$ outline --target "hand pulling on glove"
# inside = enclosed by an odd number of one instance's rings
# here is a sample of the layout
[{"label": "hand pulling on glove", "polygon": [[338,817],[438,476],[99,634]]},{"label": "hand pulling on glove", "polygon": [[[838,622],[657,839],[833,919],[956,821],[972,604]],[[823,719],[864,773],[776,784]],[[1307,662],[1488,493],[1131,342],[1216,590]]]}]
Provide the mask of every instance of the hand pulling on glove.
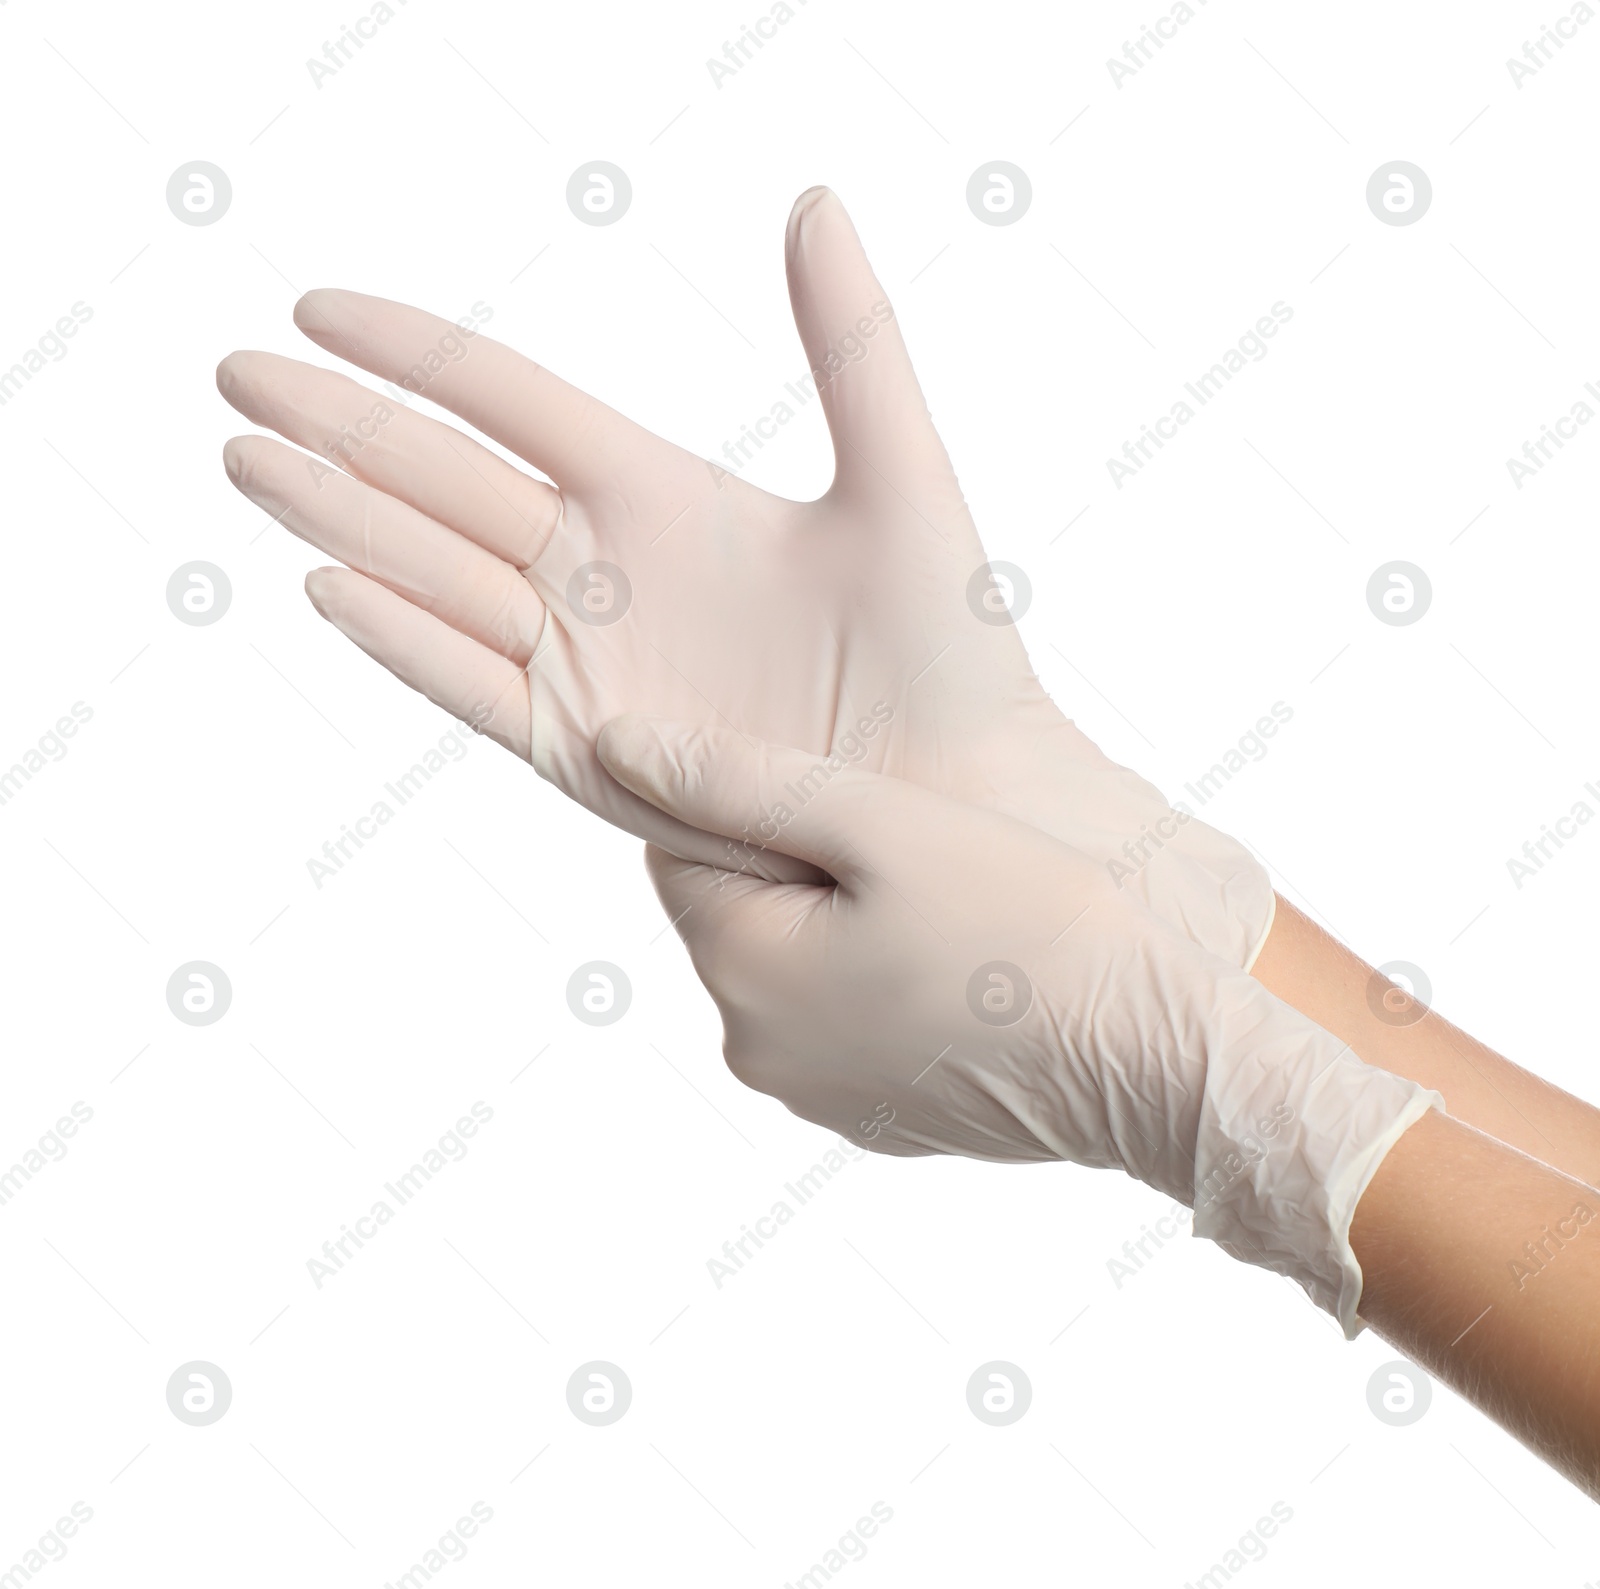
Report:
[{"label": "hand pulling on glove", "polygon": [[1239,967],[1199,946],[1114,885],[1101,865],[1058,839],[1009,817],[796,749],[757,744],[722,726],[698,727],[629,714],[607,724],[598,739],[599,759],[624,788],[683,823],[798,858],[837,881],[793,884],[681,860],[652,845],[647,855],[654,883],[724,1021],[726,1061],[737,1076],[807,1119],[859,1139],[863,1121],[881,1123],[866,1145],[893,1154],[955,1153],[997,1161],[1061,1160],[1119,1168],[1195,1208],[1195,1230],[1242,1259],[1293,1277],[1353,1335],[1362,1277],[1347,1236],[1357,1201],[1391,1145],[1439,1096],[1361,1062],[1345,1045],[1277,1000]]}]

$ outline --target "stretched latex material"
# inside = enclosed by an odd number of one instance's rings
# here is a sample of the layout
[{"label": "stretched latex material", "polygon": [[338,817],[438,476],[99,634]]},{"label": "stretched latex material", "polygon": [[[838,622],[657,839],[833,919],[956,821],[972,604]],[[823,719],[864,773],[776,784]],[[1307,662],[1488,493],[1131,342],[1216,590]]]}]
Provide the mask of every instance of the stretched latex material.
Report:
[{"label": "stretched latex material", "polygon": [[897,318],[837,197],[821,187],[801,195],[787,227],[787,269],[795,317],[834,440],[836,475],[825,497],[805,503],[780,499],[652,434],[490,337],[393,302],[343,291],[314,290],[296,305],[297,325],[326,351],[451,411],[549,477],[542,481],[398,398],[272,353],[234,353],[219,366],[218,385],[230,404],[306,452],[257,436],[230,441],[224,460],[237,487],[276,519],[347,566],[313,573],[306,587],[319,612],[402,680],[529,759],[540,774],[600,816],[687,859],[816,880],[781,853],[696,829],[651,807],[611,778],[595,754],[600,726],[626,708],[709,722],[856,762],[1031,823],[1120,875],[1127,889],[1188,936],[1236,965],[1249,965],[1270,927],[1274,896],[1267,875],[1242,846],[1172,808],[1154,787],[1103,755],[1047,697],[989,582],[980,539],[910,363]]},{"label": "stretched latex material", "polygon": [[1438,1095],[1361,1062],[1348,1047],[1280,1002],[1235,964],[1204,949],[1113,885],[1097,862],[1031,825],[803,751],[754,743],[720,725],[690,726],[629,714],[606,726],[598,752],[614,777],[652,805],[707,832],[756,835],[836,879],[836,886],[776,882],[688,863],[654,847],[647,853],[655,885],[725,1023],[725,1058],[736,1075],[806,1118],[888,1154],[953,1153],[1003,1162],[1056,1159],[1120,1168],[1196,1209],[1195,1229],[1241,1259],[1292,1276],[1353,1335],[1362,1277],[1347,1236],[1357,1201],[1391,1144],[1428,1108],[1443,1105]]}]

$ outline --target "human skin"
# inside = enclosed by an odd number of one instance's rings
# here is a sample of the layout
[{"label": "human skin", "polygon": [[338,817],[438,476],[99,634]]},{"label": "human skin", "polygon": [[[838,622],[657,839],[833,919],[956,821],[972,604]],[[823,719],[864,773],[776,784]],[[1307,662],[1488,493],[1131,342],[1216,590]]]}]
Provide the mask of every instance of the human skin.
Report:
[{"label": "human skin", "polygon": [[1271,992],[1347,1042],[1367,1061],[1439,1091],[1448,1107],[1415,1123],[1388,1153],[1358,1205],[1349,1235],[1364,1278],[1360,1316],[1378,1333],[1478,1407],[1596,1499],[1600,1499],[1600,1126],[1600,1111],[1514,1064],[1439,1016],[1391,993],[1389,1021],[1374,1013],[1385,983],[1372,969],[1280,896],[1273,927],[1252,972]]},{"label": "human skin", "polygon": [[1438,1110],[1412,1125],[1383,1159],[1356,1209],[1349,1236],[1364,1278],[1360,1315],[1373,1329],[1496,1421],[1598,1501],[1600,1497],[1600,1197],[1594,1189]]},{"label": "human skin", "polygon": [[[1367,1062],[1440,1092],[1454,1118],[1592,1188],[1600,1186],[1600,1111],[1514,1064],[1432,1011],[1426,1011],[1280,896],[1272,927],[1251,972],[1271,992],[1347,1043]],[[1383,991],[1389,992],[1388,1020],[1373,1010]]]}]

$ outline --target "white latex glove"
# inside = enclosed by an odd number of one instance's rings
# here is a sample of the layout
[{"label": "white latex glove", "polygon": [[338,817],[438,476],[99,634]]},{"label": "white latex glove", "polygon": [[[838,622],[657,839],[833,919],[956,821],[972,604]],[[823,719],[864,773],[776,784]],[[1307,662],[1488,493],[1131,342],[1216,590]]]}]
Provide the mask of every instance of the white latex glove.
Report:
[{"label": "white latex glove", "polygon": [[1000,1161],[1059,1159],[1120,1168],[1195,1209],[1194,1229],[1242,1259],[1291,1276],[1353,1336],[1362,1277],[1347,1236],[1357,1202],[1389,1148],[1440,1096],[1364,1064],[1342,1043],[1280,1002],[1241,969],[1199,947],[1115,887],[1095,861],[1031,826],[900,781],[850,769],[834,773],[807,752],[752,743],[721,727],[698,727],[630,714],[605,726],[598,752],[613,776],[660,810],[715,834],[755,833],[837,879],[836,886],[773,882],[684,862],[653,846],[646,854],[659,895],[724,1018],[726,1061],[736,1076],[807,1118],[875,1150],[902,1155],[942,1152]]},{"label": "white latex glove", "polygon": [[[649,808],[609,778],[594,755],[599,727],[625,707],[708,720],[888,772],[1031,822],[1126,875],[1126,885],[1189,936],[1239,965],[1251,963],[1270,926],[1274,897],[1266,873],[1240,845],[1171,807],[1153,786],[1104,757],[1049,700],[988,577],[984,550],[911,366],[899,326],[839,199],[818,187],[799,198],[787,228],[787,264],[794,312],[835,444],[836,475],[825,497],[805,504],[777,498],[655,436],[490,337],[386,300],[331,289],[308,293],[295,307],[296,324],[324,349],[450,409],[550,477],[553,487],[520,471],[460,433],[338,375],[266,353],[234,353],[219,366],[218,387],[233,406],[346,474],[260,436],[229,441],[224,456],[234,483],[269,514],[355,571],[319,570],[306,583],[318,611],[402,680],[468,722],[493,708],[486,730],[591,811],[686,858],[802,876],[780,855],[748,857]],[[621,570],[631,591],[624,611],[620,583],[593,563]]]}]

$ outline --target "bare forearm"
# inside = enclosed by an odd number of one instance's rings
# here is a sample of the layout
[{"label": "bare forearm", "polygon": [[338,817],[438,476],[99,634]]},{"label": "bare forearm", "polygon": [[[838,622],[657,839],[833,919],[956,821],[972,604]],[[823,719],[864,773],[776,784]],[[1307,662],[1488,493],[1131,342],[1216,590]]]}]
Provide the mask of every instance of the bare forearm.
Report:
[{"label": "bare forearm", "polygon": [[1600,1500],[1600,1197],[1589,1187],[1436,1110],[1413,1126],[1386,1156],[1357,1209],[1349,1235],[1364,1276],[1361,1318],[1498,1422],[1594,1497]]},{"label": "bare forearm", "polygon": [[1388,1008],[1373,1009],[1375,982],[1380,992],[1385,985],[1371,968],[1280,897],[1272,929],[1252,972],[1270,991],[1349,1044],[1363,1060],[1441,1092],[1452,1116],[1592,1187],[1600,1186],[1600,1111],[1507,1060],[1435,1014],[1407,1004],[1399,990],[1393,990]]}]

